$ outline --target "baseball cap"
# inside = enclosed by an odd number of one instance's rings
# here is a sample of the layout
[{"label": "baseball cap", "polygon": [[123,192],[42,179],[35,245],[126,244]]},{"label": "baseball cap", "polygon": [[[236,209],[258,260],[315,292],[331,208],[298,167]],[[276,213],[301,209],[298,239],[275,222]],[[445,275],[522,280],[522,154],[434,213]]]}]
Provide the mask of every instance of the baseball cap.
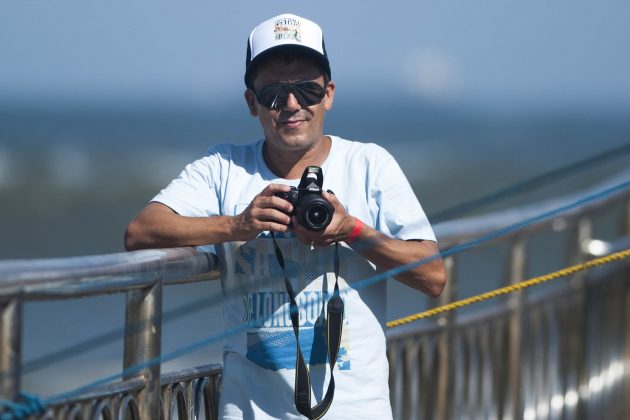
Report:
[{"label": "baseball cap", "polygon": [[296,48],[304,51],[319,61],[329,78],[331,77],[330,66],[324,43],[322,28],[314,22],[293,14],[281,14],[265,21],[254,28],[248,38],[246,64],[245,81],[247,85],[249,74],[256,64],[272,51],[285,48]]}]

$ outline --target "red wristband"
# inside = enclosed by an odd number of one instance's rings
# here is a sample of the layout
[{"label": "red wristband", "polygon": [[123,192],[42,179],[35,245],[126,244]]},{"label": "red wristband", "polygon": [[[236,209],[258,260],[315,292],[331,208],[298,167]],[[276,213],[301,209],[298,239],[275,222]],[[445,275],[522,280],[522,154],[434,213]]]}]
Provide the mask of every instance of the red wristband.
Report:
[{"label": "red wristband", "polygon": [[359,236],[363,229],[364,224],[359,219],[355,217],[354,227],[345,240],[346,244],[350,244],[356,240]]}]

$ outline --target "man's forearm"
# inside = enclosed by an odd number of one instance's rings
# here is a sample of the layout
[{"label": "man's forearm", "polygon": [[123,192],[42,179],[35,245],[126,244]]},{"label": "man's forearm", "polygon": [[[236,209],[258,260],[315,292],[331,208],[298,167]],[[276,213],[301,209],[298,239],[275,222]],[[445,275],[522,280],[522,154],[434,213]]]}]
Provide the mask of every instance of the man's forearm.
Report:
[{"label": "man's forearm", "polygon": [[230,216],[197,217],[187,217],[179,215],[160,203],[152,203],[144,209],[130,222],[125,233],[125,249],[129,251],[138,249],[192,246],[215,244],[232,240],[232,223]]},{"label": "man's forearm", "polygon": [[352,245],[360,255],[372,262],[381,270],[388,270],[434,257],[430,261],[404,271],[393,278],[413,288],[433,296],[438,296],[443,289],[446,281],[445,269],[436,243],[432,241],[423,241],[415,240],[405,241],[391,238],[368,226],[364,226],[359,237]]}]

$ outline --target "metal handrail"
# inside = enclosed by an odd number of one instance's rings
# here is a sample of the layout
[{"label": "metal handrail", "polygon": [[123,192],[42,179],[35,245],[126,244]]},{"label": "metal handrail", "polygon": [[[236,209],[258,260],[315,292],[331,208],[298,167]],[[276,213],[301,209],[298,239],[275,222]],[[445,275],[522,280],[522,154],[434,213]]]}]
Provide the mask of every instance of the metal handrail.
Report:
[{"label": "metal handrail", "polygon": [[166,249],[146,250],[105,255],[35,260],[10,260],[0,262],[0,301],[18,296],[28,300],[70,298],[127,291],[149,287],[160,280],[166,285],[218,279],[220,274],[216,255],[197,251],[193,248]]}]

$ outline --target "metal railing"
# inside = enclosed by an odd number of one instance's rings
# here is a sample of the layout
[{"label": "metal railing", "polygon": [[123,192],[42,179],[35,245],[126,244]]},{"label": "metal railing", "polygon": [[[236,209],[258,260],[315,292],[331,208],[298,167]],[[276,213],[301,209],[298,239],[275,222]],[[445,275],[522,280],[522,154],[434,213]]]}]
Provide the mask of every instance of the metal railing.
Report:
[{"label": "metal railing", "polygon": [[[490,307],[460,318],[455,310],[437,318],[433,324],[411,324],[388,332],[388,351],[392,408],[396,419],[561,419],[630,418],[630,370],[630,265],[620,262],[613,269],[574,275],[560,287],[530,296],[523,291],[514,293]],[[528,268],[531,264],[528,243],[532,236],[546,232],[567,233],[564,248],[553,250],[565,254],[564,265],[571,265],[603,252],[613,252],[612,243],[594,239],[594,222],[605,213],[612,215],[617,244],[627,247],[630,237],[630,193],[626,190],[603,199],[581,205],[554,219],[542,221],[483,245],[503,263],[506,282],[512,284],[525,280]],[[566,197],[560,200],[438,225],[437,232],[443,247],[451,246],[572,201],[576,197]],[[449,281],[436,306],[455,301],[458,284],[481,280],[459,270],[460,254],[445,259]],[[498,249],[507,246],[507,252]]]},{"label": "metal railing", "polygon": [[[505,418],[583,418],[624,391],[629,396],[628,373],[630,369],[630,291],[627,270],[609,275],[610,281],[591,285],[583,275],[573,277],[569,290],[558,294],[547,293],[535,301],[520,292],[501,302],[489,313],[458,319],[453,311],[430,323],[397,328],[388,334],[392,408],[397,419]],[[87,391],[81,395],[52,401],[41,418],[70,419],[79,418],[144,419],[197,418],[203,413],[206,419],[215,418],[220,387],[221,366],[213,365],[160,376],[160,363],[148,363],[161,357],[162,287],[166,285],[218,279],[219,275],[216,256],[189,249],[170,249],[62,259],[0,262],[0,395],[11,401],[18,396],[20,385],[22,304],[31,300],[53,300],[123,292],[127,294],[124,347],[124,376],[121,381]],[[575,262],[585,258],[593,244],[593,219],[614,205],[623,207],[618,235],[630,235],[630,192],[620,191],[605,198],[581,205],[553,220],[541,221],[486,245],[508,244],[507,277],[512,284],[524,279],[528,262],[527,242],[531,234],[546,230],[566,230],[572,233],[563,252],[569,254],[568,261]],[[436,232],[443,248],[457,244],[572,200],[568,199],[437,225]],[[458,273],[459,255],[452,255],[445,260],[449,275],[449,284],[436,305],[455,300],[458,283],[474,280]],[[627,398],[619,398],[624,406],[615,403],[612,413],[630,413]]]},{"label": "metal railing", "polygon": [[212,366],[160,377],[160,369],[162,318],[162,286],[216,279],[220,277],[216,256],[191,249],[175,249],[142,251],[100,256],[44,260],[7,261],[0,264],[0,394],[4,399],[13,400],[17,398],[20,388],[22,304],[30,300],[54,300],[123,292],[127,293],[124,344],[124,376],[119,383],[89,390],[78,397],[51,401],[43,418],[138,418],[145,419],[170,418],[171,409],[176,406],[182,420],[184,413],[195,413],[204,405],[208,420],[215,411],[219,387],[220,367]]}]

